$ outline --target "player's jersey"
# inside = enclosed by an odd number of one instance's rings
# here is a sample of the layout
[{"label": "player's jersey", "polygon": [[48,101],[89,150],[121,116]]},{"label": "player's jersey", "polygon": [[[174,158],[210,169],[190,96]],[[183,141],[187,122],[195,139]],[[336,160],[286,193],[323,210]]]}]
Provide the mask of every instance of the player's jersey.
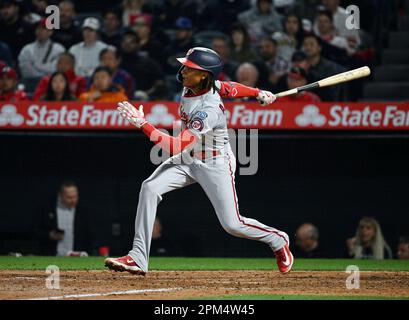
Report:
[{"label": "player's jersey", "polygon": [[188,89],[184,88],[181,100],[180,110],[180,114],[182,122],[182,130],[187,128],[195,135],[199,138],[198,143],[202,145],[201,151],[218,151],[223,154],[230,150],[229,137],[227,127],[227,119],[225,109],[219,93],[211,89],[209,91],[195,95],[191,94]]}]

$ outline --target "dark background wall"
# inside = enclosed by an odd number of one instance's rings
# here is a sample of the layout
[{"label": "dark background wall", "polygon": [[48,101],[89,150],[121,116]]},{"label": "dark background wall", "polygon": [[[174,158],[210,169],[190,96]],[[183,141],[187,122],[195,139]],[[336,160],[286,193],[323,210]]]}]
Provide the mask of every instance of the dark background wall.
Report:
[{"label": "dark background wall", "polygon": [[[259,170],[255,176],[235,176],[241,215],[258,219],[266,224],[288,232],[292,239],[298,224],[308,221],[319,226],[322,244],[334,257],[343,256],[345,239],[354,235],[359,218],[367,214],[379,220],[387,240],[395,252],[398,236],[409,233],[409,138],[404,135],[385,135],[349,134],[260,132],[259,147]],[[36,254],[37,242],[30,235],[38,219],[37,208],[55,196],[59,183],[66,178],[75,180],[79,184],[81,201],[90,208],[96,234],[95,246],[109,245],[112,255],[120,255],[129,251],[132,241],[135,215],[140,185],[153,171],[155,167],[149,160],[150,142],[139,133],[84,132],[75,134],[69,133],[45,133],[27,134],[22,132],[10,134],[3,132],[0,137],[0,254],[6,254],[11,251]],[[267,247],[259,243],[230,236],[221,228],[209,201],[197,184],[165,195],[158,211],[164,226],[164,231],[179,249],[180,255],[213,256],[254,256],[267,257],[272,255]]]}]

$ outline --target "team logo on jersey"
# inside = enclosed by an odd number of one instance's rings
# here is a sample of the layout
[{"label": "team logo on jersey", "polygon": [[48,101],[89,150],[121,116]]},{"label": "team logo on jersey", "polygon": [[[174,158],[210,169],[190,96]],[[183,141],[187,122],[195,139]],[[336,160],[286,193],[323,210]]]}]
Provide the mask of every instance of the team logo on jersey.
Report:
[{"label": "team logo on jersey", "polygon": [[196,118],[194,118],[190,123],[189,128],[193,129],[197,131],[202,131],[204,127],[204,123],[202,119]]},{"label": "team logo on jersey", "polygon": [[184,112],[182,112],[181,115],[181,120],[186,124],[188,122],[189,118],[188,114]]},{"label": "team logo on jersey", "polygon": [[196,117],[197,117],[202,120],[203,120],[208,117],[208,114],[207,113],[203,111],[200,111],[196,113],[195,116]]}]

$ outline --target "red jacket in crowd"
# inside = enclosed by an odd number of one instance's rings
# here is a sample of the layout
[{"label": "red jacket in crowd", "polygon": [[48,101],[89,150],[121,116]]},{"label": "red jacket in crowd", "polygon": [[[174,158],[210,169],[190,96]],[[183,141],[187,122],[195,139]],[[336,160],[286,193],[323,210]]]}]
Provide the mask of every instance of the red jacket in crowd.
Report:
[{"label": "red jacket in crowd", "polygon": [[[85,78],[81,76],[77,76],[73,70],[68,70],[65,74],[67,77],[69,82],[70,90],[72,95],[78,98],[80,95],[86,91],[87,83],[87,82]],[[51,76],[44,76],[39,82],[36,88],[34,93],[33,100],[38,100],[43,96],[46,94],[47,89],[50,77]]]}]

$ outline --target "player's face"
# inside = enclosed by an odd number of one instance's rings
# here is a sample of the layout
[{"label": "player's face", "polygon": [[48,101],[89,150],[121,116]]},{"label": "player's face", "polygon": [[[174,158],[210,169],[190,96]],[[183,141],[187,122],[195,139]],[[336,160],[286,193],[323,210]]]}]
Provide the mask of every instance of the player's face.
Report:
[{"label": "player's face", "polygon": [[77,187],[73,186],[69,186],[71,187],[65,187],[61,193],[60,191],[60,197],[62,204],[68,208],[75,208],[77,205],[79,198],[78,190]]},{"label": "player's face", "polygon": [[398,259],[409,259],[409,244],[404,243],[400,243],[398,247],[398,254],[397,252]]},{"label": "player's face", "polygon": [[182,80],[183,86],[188,88],[195,89],[199,86],[201,82],[205,79],[207,72],[202,70],[195,69],[185,66],[184,66],[181,72],[182,76]]}]

